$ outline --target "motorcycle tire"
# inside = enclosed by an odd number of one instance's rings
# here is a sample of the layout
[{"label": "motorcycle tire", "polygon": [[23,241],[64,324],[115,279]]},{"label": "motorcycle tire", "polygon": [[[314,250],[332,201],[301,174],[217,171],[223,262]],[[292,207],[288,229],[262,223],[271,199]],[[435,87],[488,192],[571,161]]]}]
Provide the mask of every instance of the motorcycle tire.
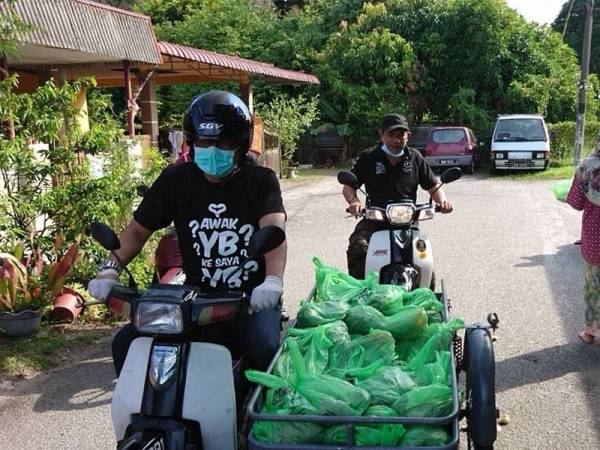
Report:
[{"label": "motorcycle tire", "polygon": [[465,338],[465,357],[464,364],[467,372],[466,381],[467,411],[466,411],[469,439],[473,444],[474,449],[492,449],[497,436],[497,414],[495,398],[495,364],[494,353],[491,336],[488,330],[484,328],[466,329]]},{"label": "motorcycle tire", "polygon": [[436,276],[435,272],[432,272],[432,274],[429,289],[435,292],[436,286]]}]

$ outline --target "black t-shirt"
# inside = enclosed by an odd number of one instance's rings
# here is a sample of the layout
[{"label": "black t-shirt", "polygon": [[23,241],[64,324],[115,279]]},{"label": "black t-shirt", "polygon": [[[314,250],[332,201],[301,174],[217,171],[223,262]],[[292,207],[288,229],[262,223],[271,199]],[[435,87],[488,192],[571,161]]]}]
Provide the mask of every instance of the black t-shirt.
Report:
[{"label": "black t-shirt", "polygon": [[429,190],[439,182],[421,154],[416,150],[405,147],[399,162],[392,166],[380,144],[362,152],[351,170],[357,176],[360,186],[364,184],[372,206],[384,207],[389,203],[409,199],[416,203],[417,191],[419,185],[425,190]]},{"label": "black t-shirt", "polygon": [[[196,164],[192,162],[166,168],[150,188],[134,215],[135,220],[147,229],[154,231],[166,227],[173,221],[177,231],[187,283],[198,286],[205,292],[224,290],[223,278],[233,271],[245,257],[250,237],[259,227],[259,219],[270,213],[285,213],[279,184],[276,174],[270,169],[258,166],[246,165],[224,184],[210,183]],[[228,288],[250,290],[262,282],[265,276],[265,263],[263,257],[256,262],[248,262],[242,271],[227,281]]]}]

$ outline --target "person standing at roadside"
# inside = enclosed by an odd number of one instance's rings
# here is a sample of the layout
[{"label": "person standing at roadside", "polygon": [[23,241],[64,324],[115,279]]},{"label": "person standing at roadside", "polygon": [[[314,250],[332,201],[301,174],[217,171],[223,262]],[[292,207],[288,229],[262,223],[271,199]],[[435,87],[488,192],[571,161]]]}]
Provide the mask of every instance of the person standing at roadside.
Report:
[{"label": "person standing at roadside", "polygon": [[584,286],[585,320],[583,329],[578,332],[579,339],[586,344],[591,344],[600,339],[600,193],[600,142],[594,152],[587,157],[577,168],[567,199],[567,203],[577,210],[582,211],[581,249],[583,258],[585,279]]}]

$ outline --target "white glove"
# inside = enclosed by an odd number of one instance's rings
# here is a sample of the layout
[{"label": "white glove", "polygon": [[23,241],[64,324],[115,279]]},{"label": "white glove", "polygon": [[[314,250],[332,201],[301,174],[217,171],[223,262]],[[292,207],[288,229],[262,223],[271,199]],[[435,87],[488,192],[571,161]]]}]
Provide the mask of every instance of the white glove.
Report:
[{"label": "white glove", "polygon": [[249,313],[250,314],[269,308],[274,308],[279,302],[283,292],[283,282],[281,278],[276,276],[266,276],[264,282],[254,288],[251,295]]},{"label": "white glove", "polygon": [[112,288],[119,283],[119,274],[115,269],[109,268],[110,269],[105,269],[99,272],[96,277],[88,283],[88,293],[99,301],[105,301],[107,298]]}]

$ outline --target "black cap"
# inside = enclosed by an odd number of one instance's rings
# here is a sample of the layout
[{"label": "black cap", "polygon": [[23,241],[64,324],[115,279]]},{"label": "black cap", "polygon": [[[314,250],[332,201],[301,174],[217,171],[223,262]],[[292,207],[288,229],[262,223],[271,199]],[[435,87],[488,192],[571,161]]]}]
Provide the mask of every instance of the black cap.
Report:
[{"label": "black cap", "polygon": [[403,115],[393,113],[395,114],[389,114],[384,117],[382,122],[381,129],[382,132],[385,132],[400,128],[410,130],[407,119]]}]

